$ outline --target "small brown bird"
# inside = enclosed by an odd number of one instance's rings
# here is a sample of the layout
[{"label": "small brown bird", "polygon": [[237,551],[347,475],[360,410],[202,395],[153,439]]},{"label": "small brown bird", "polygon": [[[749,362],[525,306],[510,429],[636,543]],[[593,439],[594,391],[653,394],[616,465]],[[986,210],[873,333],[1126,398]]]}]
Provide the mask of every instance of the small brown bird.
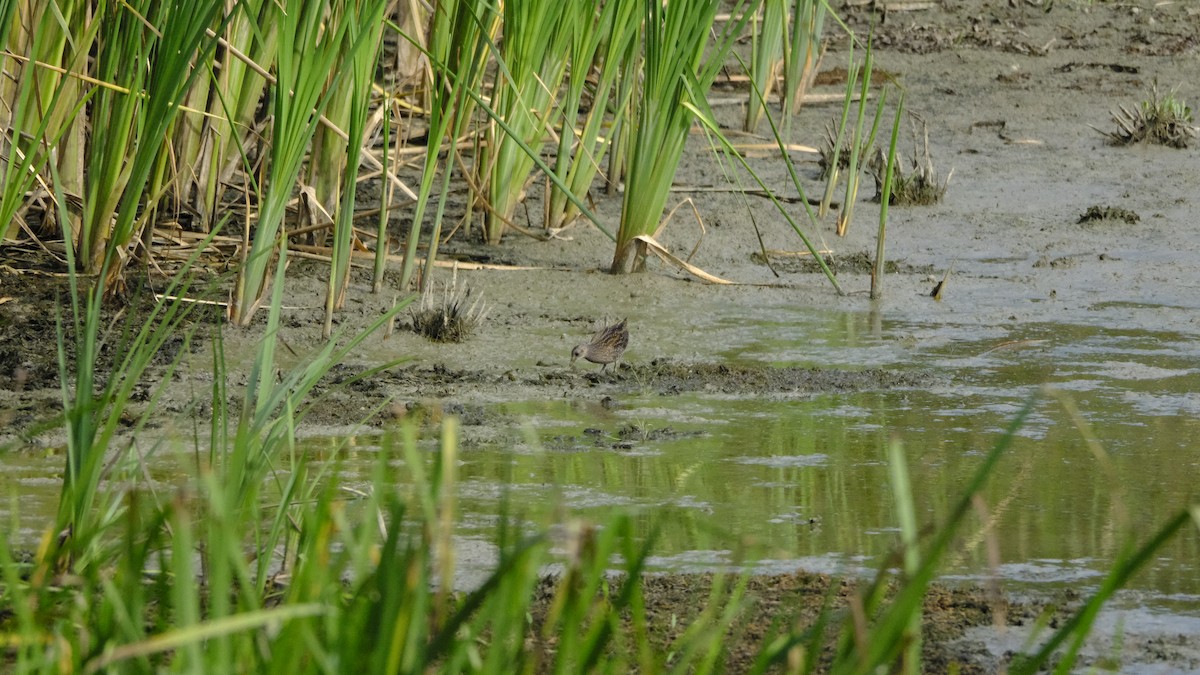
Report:
[{"label": "small brown bird", "polygon": [[571,365],[581,357],[592,363],[602,364],[602,373],[608,364],[617,362],[629,344],[629,334],[626,318],[617,323],[606,327],[595,333],[588,343],[578,345],[573,350],[571,356]]}]

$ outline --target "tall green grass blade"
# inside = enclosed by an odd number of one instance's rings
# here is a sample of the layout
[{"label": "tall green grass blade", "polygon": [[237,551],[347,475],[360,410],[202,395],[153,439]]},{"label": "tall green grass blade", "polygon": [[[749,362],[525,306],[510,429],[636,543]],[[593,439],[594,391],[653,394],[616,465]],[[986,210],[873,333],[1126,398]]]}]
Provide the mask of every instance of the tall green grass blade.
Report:
[{"label": "tall green grass blade", "polygon": [[[95,70],[98,79],[116,85],[120,90],[103,87],[96,93],[92,106],[92,119],[106,120],[93,130],[92,140],[88,147],[89,159],[82,228],[78,236],[77,256],[84,272],[98,274],[105,262],[118,205],[130,180],[132,167],[131,148],[137,144],[135,125],[138,100],[136,93],[142,91],[149,69],[149,51],[155,42],[153,37],[146,39],[138,17],[148,10],[146,1],[130,7],[106,6],[99,24],[104,32],[99,36]],[[114,252],[120,245],[113,243]]]},{"label": "tall green grass blade", "polygon": [[[840,296],[845,294],[825,261],[811,241],[771,189],[754,170],[744,156],[719,132],[719,128],[709,113],[694,108],[693,110],[703,127],[720,143],[727,153],[736,158],[743,169],[747,171],[800,238],[802,242],[814,257],[826,277]],[[808,202],[778,130],[770,116],[766,116],[774,134],[799,195],[811,222],[816,222],[811,206]]]},{"label": "tall green grass blade", "polygon": [[[0,238],[16,236],[20,223],[10,217],[43,196],[42,187],[51,192],[57,189],[77,200],[84,195],[84,151],[88,122],[82,110],[97,88],[87,86],[74,74],[86,72],[96,47],[95,42],[101,24],[92,18],[93,9],[80,0],[55,3],[15,2],[3,11],[8,25],[2,34],[6,39],[6,56],[0,58],[0,62],[11,62],[12,68],[5,68],[6,77],[0,80],[0,127],[8,132],[0,142],[9,169],[4,178],[5,188],[0,209],[7,234],[0,232]],[[80,225],[80,209],[59,214],[52,209],[41,213],[40,232],[32,236],[55,236],[60,229],[65,240],[76,244]],[[24,188],[32,188],[34,179],[40,186],[28,194],[12,183],[24,183]],[[45,164],[52,161],[58,175],[52,180]]]},{"label": "tall green grass blade", "polygon": [[271,258],[279,244],[278,238],[288,202],[299,177],[306,151],[315,133],[318,122],[340,81],[350,67],[355,54],[367,42],[361,37],[348,43],[347,34],[349,26],[346,21],[326,23],[327,3],[322,0],[304,0],[289,7],[281,13],[278,30],[277,83],[272,109],[273,120],[270,150],[270,178],[245,260],[240,270],[236,289],[234,319],[238,325],[247,326],[264,298]]},{"label": "tall green grass blade", "polygon": [[[620,79],[636,58],[637,39],[641,21],[638,3],[632,0],[617,0],[606,2],[587,0],[594,7],[589,11],[579,10],[572,13],[571,29],[577,35],[573,39],[568,83],[562,105],[563,115],[554,170],[568,184],[573,195],[581,201],[590,189],[604,157],[613,145],[613,133],[618,126],[635,88],[632,82],[624,83]],[[551,231],[568,226],[580,213],[561,189],[551,189],[545,227]],[[585,91],[590,91],[591,104],[578,131],[572,127],[578,116]],[[594,71],[598,71],[593,85],[590,80]],[[609,127],[608,135],[603,135],[606,123]],[[614,114],[610,120],[610,107]]]},{"label": "tall green grass blade", "polygon": [[[382,0],[371,0],[360,4],[348,3],[340,10],[345,13],[339,19],[347,24],[346,43],[347,57],[350,62],[350,78],[341,79],[340,96],[346,107],[344,118],[348,120],[347,135],[342,151],[345,157],[334,223],[332,262],[327,288],[325,308],[326,312],[323,333],[327,339],[332,335],[333,313],[344,306],[346,289],[349,283],[358,177],[358,166],[362,153],[383,24],[385,4]],[[310,170],[316,160],[310,159]]]},{"label": "tall green grass blade", "polygon": [[[0,8],[0,16],[4,21],[2,35],[9,36],[8,49],[14,56],[0,56],[7,76],[0,83],[0,99],[7,103],[0,110],[0,128],[10,131],[0,141],[0,221],[0,243],[19,238],[24,218],[17,215],[28,205],[35,184],[56,185],[64,194],[81,195],[82,173],[77,155],[82,152],[80,131],[84,125],[81,114],[95,89],[83,94],[76,79],[46,68],[42,64],[62,65],[69,69],[78,68],[87,58],[78,51],[86,50],[96,36],[98,21],[66,39],[66,33],[79,21],[82,8],[70,6],[60,8],[62,21],[23,16],[14,24],[18,2],[12,2]],[[47,231],[58,215],[66,219],[61,224],[66,242],[74,242],[78,213],[74,210],[57,214],[52,210],[43,215],[42,230]],[[56,156],[57,184],[49,176],[48,165]],[[51,12],[51,8],[22,4],[25,9]]]},{"label": "tall green grass blade", "polygon": [[[597,215],[591,211],[583,201],[573,193],[567,185],[537,153],[520,138],[516,134],[489,104],[481,93],[465,86],[460,86],[455,73],[446,67],[440,70],[449,78],[455,91],[460,92],[472,100],[489,119],[509,134],[511,140],[531,156],[535,166],[545,174],[550,181],[566,195],[568,200],[606,236],[615,240],[614,235]],[[431,52],[423,51],[426,56],[431,57]],[[498,63],[497,67],[503,69],[503,63]],[[443,196],[447,192],[443,189]]]},{"label": "tall green grass blade", "polygon": [[443,222],[447,201],[449,197],[452,171],[448,165],[442,175],[442,180],[435,212],[433,229],[429,239],[428,249],[424,263],[424,268],[417,287],[423,291],[432,287],[429,286],[437,255],[441,236],[441,226]]},{"label": "tall green grass blade", "polygon": [[[126,335],[112,352],[122,355],[113,365],[103,387],[97,390],[97,371],[100,365],[102,308],[105,288],[97,283],[87,293],[84,303],[78,283],[72,246],[66,248],[69,268],[68,285],[71,296],[71,324],[74,335],[74,359],[68,356],[66,328],[61,313],[56,314],[58,355],[60,382],[67,438],[66,467],[56,523],[66,545],[66,559],[84,565],[94,562],[100,554],[96,548],[97,538],[111,522],[112,508],[96,513],[97,490],[102,476],[104,457],[122,423],[122,415],[136,388],[160,349],[183,324],[195,305],[179,300],[186,294],[190,286],[188,275],[203,246],[195,252],[165,290],[163,300],[156,303],[140,325],[126,324]],[[65,211],[65,196],[59,193],[57,197],[60,211]],[[161,381],[151,399],[156,399],[164,386]],[[150,413],[151,408],[142,414],[138,429]]]},{"label": "tall green grass blade", "polygon": [[[364,340],[406,307],[411,297],[384,313],[360,331],[348,336],[348,327],[339,331],[318,350],[289,373],[276,375],[275,351],[284,287],[283,279],[287,249],[285,245],[281,248],[267,321],[267,327],[249,377],[242,412],[228,459],[221,464],[225,471],[221,481],[233,492],[228,498],[235,511],[258,512],[258,501],[264,478],[273,475],[277,494],[273,497],[285,506],[294,503],[305,493],[305,461],[295,452],[295,426],[309,409],[304,403],[307,396],[333,365],[340,362]],[[285,507],[274,511],[258,545],[261,551],[292,550],[284,544],[290,535],[290,515]],[[274,555],[262,555],[256,561],[253,585],[262,594]],[[283,452],[288,452],[290,471],[281,483],[276,465]]]},{"label": "tall green grass blade", "polygon": [[[377,294],[382,292],[388,256],[390,252],[390,239],[388,233],[388,224],[392,207],[393,186],[391,182],[381,178],[381,187],[380,206],[376,229],[376,245],[374,257],[372,292]],[[393,107],[390,102],[384,102],[383,107],[382,138],[382,160],[384,175],[393,171],[389,156]]]},{"label": "tall green grass blade", "polygon": [[112,651],[102,657],[88,663],[83,672],[88,673],[98,672],[129,658],[177,650],[186,647],[192,647],[216,637],[265,628],[294,619],[317,615],[327,610],[318,604],[291,605],[242,614],[222,620],[203,623],[193,627],[161,634],[142,643],[130,645]]},{"label": "tall green grass blade", "polygon": [[[889,472],[900,532],[904,574],[908,577],[914,576],[920,571],[921,555],[918,544],[918,528],[916,519],[912,486],[907,468],[907,460],[901,443],[894,439],[888,443]],[[922,638],[921,633],[922,607],[918,604],[909,614],[908,624],[903,635],[904,644],[901,671],[908,673],[921,673],[921,652]]]},{"label": "tall green grass blade", "polygon": [[[854,42],[851,40],[848,50],[847,62],[849,66],[847,73],[846,89],[844,95],[842,109],[837,128],[836,136],[832,151],[832,162],[827,171],[825,190],[818,211],[818,217],[824,219],[828,212],[841,171],[841,158],[847,134],[847,122],[859,71],[855,64],[854,55]],[[856,138],[849,142],[857,142]]]},{"label": "tall green grass blade", "polygon": [[791,17],[791,32],[784,49],[784,91],[782,97],[786,132],[785,137],[790,138],[790,124],[793,117],[800,112],[804,96],[820,57],[820,46],[828,4],[827,0],[795,0]]},{"label": "tall green grass blade", "polygon": [[[9,653],[14,661],[19,664],[27,664],[29,672],[34,670],[33,666],[38,654],[45,654],[50,651],[44,647],[50,638],[34,610],[38,603],[34,600],[35,592],[22,574],[22,566],[18,565],[13,555],[8,538],[0,538],[0,577],[3,581],[3,585],[0,589],[0,605],[8,608],[11,613],[7,638]],[[17,531],[15,525],[10,531]],[[14,519],[16,512],[13,508]]]},{"label": "tall green grass blade", "polygon": [[[620,68],[619,83],[615,100],[613,125],[609,132],[611,139],[612,147],[609,153],[609,162],[606,174],[606,193],[610,195],[616,194],[627,173],[628,157],[633,138],[631,131],[639,98],[636,92],[640,91],[641,85],[640,68],[641,62],[634,54],[625,58]],[[630,47],[641,52],[640,43],[635,41]]]},{"label": "tall green grass blade", "polygon": [[[428,85],[429,99],[429,126],[426,155],[412,222],[406,242],[399,288],[406,289],[416,269],[417,254],[426,210],[440,162],[439,156],[443,142],[448,142],[453,153],[456,140],[468,128],[484,74],[489,39],[498,30],[499,10],[488,0],[453,0],[436,4],[430,31],[430,43],[428,48],[394,24],[389,25],[430,60],[431,67]],[[440,233],[442,207],[447,191],[443,188],[439,197],[438,215],[434,223],[434,235],[430,240],[431,254],[426,256],[426,268],[432,266],[436,253],[436,242]],[[451,167],[448,162],[444,169],[443,187],[448,184]],[[423,278],[420,287],[426,287]]]},{"label": "tall green grass blade", "polygon": [[[767,108],[766,102],[774,91],[784,52],[784,35],[788,22],[787,0],[763,0],[761,21],[756,15],[751,25],[752,42],[749,74],[754,91],[761,92],[761,96],[751,95],[748,100],[742,130],[752,133],[756,132],[762,116]],[[797,36],[803,24],[802,18],[797,18],[792,30]]]},{"label": "tall green grass blade", "polygon": [[739,1],[732,9],[733,19],[726,23],[711,49],[706,49],[716,13],[717,3],[700,4],[646,2],[644,33],[644,81],[631,130],[632,144],[629,148],[626,186],[611,273],[631,272],[639,267],[634,245],[635,237],[653,234],[657,231],[697,106],[706,106],[703,101],[713,81],[758,5],[760,0]]},{"label": "tall green grass blade", "polygon": [[1151,561],[1156,553],[1190,521],[1200,528],[1200,514],[1194,506],[1192,509],[1182,509],[1169,520],[1142,546],[1135,548],[1129,546],[1105,578],[1094,595],[1044,643],[1036,653],[1026,658],[1015,660],[1010,666],[1009,672],[1018,675],[1039,672],[1045,669],[1054,653],[1064,644],[1070,642],[1067,651],[1059,659],[1055,668],[1056,673],[1071,673],[1079,652],[1083,645],[1102,606],[1121,588],[1125,586],[1138,570]]},{"label": "tall green grass blade", "polygon": [[[533,166],[532,155],[540,153],[544,137],[553,120],[557,96],[566,71],[571,37],[577,35],[569,29],[572,21],[584,20],[591,21],[593,8],[588,2],[562,2],[558,0],[510,0],[501,4],[504,36],[494,57],[500,64],[492,96],[492,107],[507,124],[503,128],[493,123],[487,127],[486,142],[479,165],[489,205],[485,222],[485,238],[489,243],[497,244],[512,218]],[[526,152],[525,147],[533,148],[534,153]]]},{"label": "tall green grass blade", "polygon": [[674,646],[677,656],[671,668],[663,670],[675,673],[698,672],[712,672],[718,669],[718,659],[722,654],[726,636],[738,613],[744,609],[742,600],[751,575],[743,572],[738,578],[732,589],[728,589],[730,574],[719,574],[714,577],[707,602],[699,616],[690,625]]},{"label": "tall green grass blade", "polygon": [[850,157],[847,169],[847,183],[841,211],[838,215],[836,229],[838,236],[844,236],[852,219],[861,177],[861,152],[870,147],[861,142],[873,68],[873,57],[872,42],[868,40],[865,57],[863,62],[859,96],[859,103],[853,132],[850,136]]},{"label": "tall green grass blade", "polygon": [[846,614],[833,611],[833,604],[839,585],[835,579],[829,585],[824,596],[821,608],[813,624],[804,630],[798,632],[793,630],[764,643],[748,673],[752,675],[761,675],[768,672],[774,672],[771,667],[783,665],[791,667],[793,659],[799,661],[798,667],[792,672],[805,673],[815,672],[824,646],[829,629],[839,618],[844,619]]},{"label": "tall green grass blade", "polygon": [[234,182],[235,172],[241,167],[245,179],[257,195],[262,195],[250,162],[249,147],[260,134],[254,119],[267,87],[269,74],[265,68],[276,61],[278,46],[278,27],[282,4],[268,0],[239,0],[238,11],[233,12],[222,30],[216,32],[224,37],[224,52],[208,104],[201,133],[204,161],[193,177],[187,174],[177,187],[176,197],[191,206],[199,216],[198,226],[204,231],[211,226],[226,186]]},{"label": "tall green grass blade", "polygon": [[901,90],[894,119],[887,156],[883,184],[881,190],[881,197],[879,223],[875,256],[872,269],[870,298],[876,300],[882,297],[882,288],[885,266],[885,247],[887,218],[893,187],[895,172],[897,145],[900,129],[905,97],[905,92]]},{"label": "tall green grass blade", "polygon": [[[171,548],[171,572],[179,580],[189,580],[196,577],[193,564],[194,544],[194,530],[190,510],[182,503],[176,502],[173,508]],[[188,583],[176,583],[171,588],[172,621],[177,635],[185,635],[196,631],[201,621],[199,599],[193,591],[193,585]],[[156,642],[165,643],[179,649],[178,662],[182,670],[199,670],[203,664],[200,646],[193,640],[172,640],[167,636],[160,635],[155,638]]]},{"label": "tall green grass blade", "polygon": [[[138,211],[143,200],[156,201],[160,195],[148,195],[145,191],[161,152],[165,152],[165,139],[187,90],[200,72],[192,67],[192,58],[205,59],[216,47],[216,40],[205,33],[224,9],[220,0],[173,0],[116,6],[111,49],[107,40],[101,40],[104,66],[100,73],[117,78],[132,70],[132,76],[123,81],[131,93],[146,89],[144,104],[133,93],[119,94],[105,91],[98,94],[97,106],[114,114],[108,124],[96,125],[93,153],[102,169],[95,173],[86,205],[84,237],[81,242],[86,272],[101,274],[100,284],[111,288],[124,265],[129,244],[139,238],[137,228],[148,226]],[[153,26],[144,26],[142,16],[148,17]],[[134,62],[148,65],[129,68]]]}]

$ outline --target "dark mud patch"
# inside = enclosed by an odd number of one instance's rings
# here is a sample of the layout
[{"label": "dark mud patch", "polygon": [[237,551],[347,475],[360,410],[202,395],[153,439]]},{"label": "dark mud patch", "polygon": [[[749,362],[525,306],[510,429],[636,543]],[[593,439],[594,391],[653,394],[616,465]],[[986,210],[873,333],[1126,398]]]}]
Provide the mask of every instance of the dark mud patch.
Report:
[{"label": "dark mud patch", "polygon": [[[567,397],[593,401],[608,409],[621,406],[615,395],[652,393],[668,397],[694,391],[747,396],[782,396],[926,387],[938,382],[938,378],[923,372],[882,369],[855,370],[695,363],[658,359],[644,365],[622,364],[616,372],[540,366],[532,372],[518,369],[505,371],[461,369],[442,364],[399,367],[376,373],[362,366],[338,365],[314,388],[313,396],[321,401],[306,413],[305,422],[322,425],[366,424],[379,427],[406,417],[437,424],[446,413],[458,416],[464,425],[478,427],[507,423],[488,404],[508,400],[541,399]],[[670,433],[637,428],[621,431],[615,444],[654,439],[653,433]],[[578,448],[580,439],[563,439],[563,444]],[[585,445],[595,445],[594,439],[581,442]]]},{"label": "dark mud patch", "polygon": [[22,449],[32,444],[34,438],[43,433],[60,428],[63,420],[61,394],[55,390],[45,389],[34,391],[23,391],[19,388],[9,389],[0,386],[0,450],[10,445],[17,449]]},{"label": "dark mud patch", "polygon": [[[0,295],[11,296],[12,300],[0,305],[0,389],[15,391],[55,388],[59,386],[59,369],[56,346],[57,325],[56,312],[64,317],[64,329],[70,328],[70,304],[66,280],[32,269],[20,273],[0,271]],[[73,340],[67,340],[68,363],[74,363]]]},{"label": "dark mud patch", "polygon": [[641,383],[646,383],[661,394],[668,395],[694,391],[755,395],[768,394],[794,394],[840,392],[920,387],[932,384],[937,379],[925,373],[878,369],[850,370],[789,367],[777,368],[705,363],[687,363],[656,359],[649,365],[630,368],[629,378]]},{"label": "dark mud patch", "polygon": [[[823,273],[818,262],[810,255],[773,251],[768,251],[767,258],[760,252],[751,253],[752,261],[759,264],[769,264],[777,272],[791,274],[799,273],[814,274]],[[824,255],[825,263],[835,276],[842,274],[870,274],[873,268],[873,254],[864,250],[844,255]],[[900,260],[885,260],[884,268],[886,274],[912,274],[927,275],[935,272],[934,265],[912,265]]]},{"label": "dark mud patch", "polygon": [[450,368],[443,364],[398,368],[363,379],[352,378],[353,367],[342,367],[337,376],[325,378],[333,385],[339,380],[353,381],[352,388],[362,393],[379,394],[390,390],[403,397],[405,393],[417,394],[420,399],[448,398],[458,396],[466,389],[527,387],[566,386],[571,388],[603,386],[618,392],[635,393],[654,392],[665,395],[696,391],[706,391],[730,394],[774,394],[839,392],[928,386],[938,379],[926,373],[881,369],[859,370],[757,366],[685,362],[666,359],[656,359],[647,365],[621,364],[617,372],[596,370],[588,372],[558,367],[534,373],[513,370],[502,372]]},{"label": "dark mud patch", "polygon": [[[59,388],[58,348],[62,344],[68,377],[74,377],[76,358],[76,329],[68,280],[64,274],[46,272],[40,268],[48,266],[43,259],[25,260],[31,266],[18,273],[0,267],[0,296],[10,296],[13,300],[0,304],[0,388],[15,391]],[[155,294],[163,292],[168,285],[166,281],[153,281],[134,273],[126,274],[124,293],[106,300],[101,310],[98,350],[96,357],[96,375],[99,386],[104,386],[109,374],[126,356],[128,347],[137,333],[154,315],[156,305]],[[196,351],[199,345],[192,338],[196,328],[203,323],[215,321],[219,312],[206,305],[183,304],[179,311],[185,315],[179,328],[167,338],[152,359],[153,366],[166,366],[174,362],[185,349]],[[82,294],[89,281],[80,279],[80,312],[86,311],[86,299]]]},{"label": "dark mud patch", "polygon": [[877,11],[876,7],[886,7],[886,3],[862,3],[843,12],[843,18],[860,36],[872,31],[874,48],[902,53],[922,55],[957,51],[966,47],[1002,53],[1041,57],[1060,50],[1089,50],[1101,45],[1118,44],[1126,54],[1141,56],[1179,56],[1200,50],[1200,37],[1180,26],[1189,20],[1191,7],[1184,3],[1157,3],[1152,6],[1115,6],[1111,9],[1092,2],[940,2],[917,8]]},{"label": "dark mud patch", "polygon": [[911,54],[925,55],[961,48],[965,46],[1014,54],[1043,56],[1048,52],[1050,41],[1040,42],[1031,38],[1027,31],[1027,23],[1018,12],[989,9],[977,13],[959,12],[887,12],[879,23],[877,14],[858,12],[848,14],[848,23],[863,35],[873,29],[873,39],[875,47]]},{"label": "dark mud patch", "polygon": [[[723,659],[725,673],[748,672],[765,644],[774,637],[790,630],[799,632],[812,628],[825,608],[839,616],[848,611],[849,602],[860,591],[860,582],[803,572],[788,574],[756,576],[750,578],[732,629],[724,642]],[[962,639],[969,628],[1003,625],[1019,626],[1031,622],[1038,613],[1038,608],[1010,603],[974,587],[962,588],[934,585],[925,596],[922,620],[922,658],[925,672],[997,673],[1003,666],[982,641]],[[666,654],[711,601],[714,579],[711,574],[653,574],[642,577],[648,637],[655,649]],[[552,603],[558,578],[544,578],[536,590],[533,611],[533,635],[538,635]],[[836,646],[836,633],[823,640],[819,670],[828,668]],[[556,645],[542,642],[536,646],[552,654]],[[729,601],[728,589],[717,601]]]},{"label": "dark mud patch", "polygon": [[1050,268],[1051,269],[1070,269],[1080,265],[1080,260],[1074,256],[1063,256],[1052,258],[1045,256],[1040,256],[1033,264],[1033,268],[1038,269]]}]

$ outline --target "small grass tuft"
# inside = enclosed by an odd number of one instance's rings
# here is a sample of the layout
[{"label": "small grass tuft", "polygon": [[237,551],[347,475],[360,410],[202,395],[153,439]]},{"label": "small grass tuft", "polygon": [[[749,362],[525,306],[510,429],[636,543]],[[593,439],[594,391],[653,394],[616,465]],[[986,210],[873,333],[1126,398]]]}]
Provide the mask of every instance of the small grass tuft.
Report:
[{"label": "small grass tuft", "polygon": [[1118,128],[1116,132],[1103,132],[1114,145],[1128,145],[1145,142],[1183,149],[1197,136],[1197,128],[1191,124],[1193,117],[1192,109],[1181,99],[1177,98],[1175,89],[1161,96],[1156,82],[1151,89],[1150,98],[1141,102],[1138,108],[1121,107],[1111,115]]},{"label": "small grass tuft", "polygon": [[[914,115],[913,130],[913,153],[911,161],[905,165],[898,151],[894,165],[889,205],[929,205],[940,203],[944,197],[952,172],[948,174],[945,180],[940,182],[930,156],[928,128],[925,122]],[[888,162],[887,152],[880,147],[869,161],[867,166],[875,182],[876,194],[873,200],[877,202],[882,200],[884,178]],[[921,121],[922,132],[919,140],[916,125],[917,120]]]},{"label": "small grass tuft", "polygon": [[486,318],[488,307],[477,297],[473,302],[468,302],[472,292],[464,286],[459,288],[456,278],[444,287],[440,304],[435,305],[432,290],[432,285],[428,285],[422,294],[420,307],[411,312],[413,331],[433,341],[445,343],[451,342],[460,343],[466,341]]},{"label": "small grass tuft", "polygon": [[1139,214],[1131,210],[1119,207],[1092,205],[1078,219],[1077,224],[1082,224],[1099,221],[1122,221],[1128,224],[1135,224],[1141,220]]}]

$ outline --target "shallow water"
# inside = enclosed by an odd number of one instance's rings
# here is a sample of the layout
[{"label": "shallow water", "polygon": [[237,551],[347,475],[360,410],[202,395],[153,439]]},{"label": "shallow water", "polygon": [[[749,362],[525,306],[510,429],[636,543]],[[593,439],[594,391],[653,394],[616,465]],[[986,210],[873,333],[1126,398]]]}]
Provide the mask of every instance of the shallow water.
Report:
[{"label": "shallow water", "polygon": [[[710,329],[712,341],[725,349],[714,357],[733,363],[909,369],[935,374],[938,384],[923,389],[811,394],[727,395],[699,392],[668,396],[651,393],[620,395],[607,405],[575,399],[512,401],[489,406],[487,441],[474,439],[468,426],[460,455],[461,561],[468,579],[492,564],[491,538],[501,506],[532,522],[556,522],[566,513],[601,519],[614,507],[636,510],[643,533],[658,527],[654,563],[658,569],[699,570],[733,563],[771,572],[797,568],[845,574],[869,569],[897,544],[895,510],[885,457],[889,440],[900,439],[907,453],[921,523],[942,522],[985,455],[1032,396],[1033,410],[984,493],[1000,554],[998,573],[1011,591],[1096,587],[1122,547],[1129,527],[1143,540],[1175,511],[1197,499],[1200,464],[1194,440],[1200,436],[1200,395],[1196,386],[1200,349],[1189,335],[1059,324],[1028,324],[1015,327],[895,322],[870,313],[819,313],[757,308],[754,316],[726,319]],[[1200,537],[1190,528],[1158,554],[1123,597],[1129,604],[1200,615]],[[14,538],[32,543],[54,511],[63,459],[54,454],[12,453],[0,474],[0,494],[15,498],[0,505],[0,518],[21,512]],[[981,518],[973,513],[943,569],[946,579],[978,580],[990,574]],[[348,489],[367,486],[380,439],[370,434],[355,437],[341,457]],[[167,483],[188,452],[167,449],[150,462],[156,478]],[[313,454],[324,457],[343,439],[319,438],[306,441]],[[1038,394],[1043,383],[1055,387],[1059,395]]]},{"label": "shallow water", "polygon": [[[1194,446],[1200,431],[1200,395],[1196,388],[1200,348],[1188,335],[1074,325],[952,326],[889,321],[865,313],[806,314],[773,322],[731,320],[715,329],[728,361],[786,365],[911,368],[939,375],[939,384],[926,389],[823,394],[733,396],[701,393],[667,396],[650,393],[617,397],[615,407],[574,401],[518,401],[495,405],[495,412],[511,423],[503,439],[464,449],[460,462],[465,536],[487,536],[507,485],[511,502],[533,511],[532,504],[553,504],[577,514],[600,518],[614,506],[639,510],[646,531],[659,524],[656,564],[664,568],[694,570],[750,559],[765,572],[801,567],[830,572],[863,570],[896,545],[897,533],[885,454],[889,439],[900,439],[906,448],[921,523],[942,522],[983,458],[1026,402],[1035,397],[1032,412],[984,493],[1000,553],[999,573],[1010,589],[1096,588],[1132,530],[1142,539],[1197,496],[1200,461]],[[1200,612],[1200,537],[1190,528],[1166,547],[1134,581],[1127,596],[1133,604]],[[979,579],[989,573],[980,516],[972,515],[944,569],[948,579]],[[1038,394],[1046,383],[1059,393]]]}]

